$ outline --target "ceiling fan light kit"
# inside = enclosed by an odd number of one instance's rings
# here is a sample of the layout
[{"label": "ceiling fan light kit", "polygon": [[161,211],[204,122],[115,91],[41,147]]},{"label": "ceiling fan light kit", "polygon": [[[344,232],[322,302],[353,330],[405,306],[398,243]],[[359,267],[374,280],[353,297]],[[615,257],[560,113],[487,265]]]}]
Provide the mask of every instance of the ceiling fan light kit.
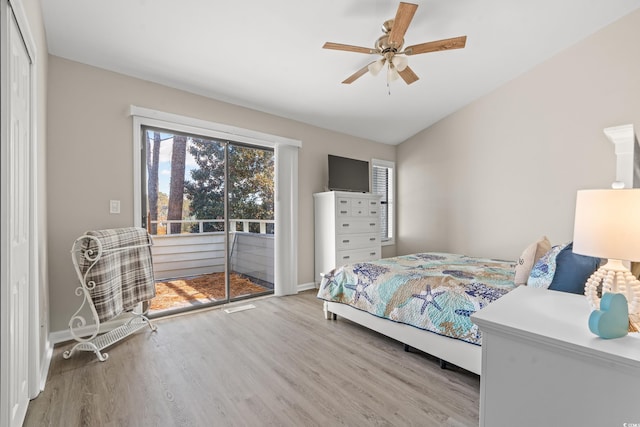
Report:
[{"label": "ceiling fan light kit", "polygon": [[367,66],[368,70],[373,76],[377,76],[384,66],[385,62],[386,62],[385,58],[381,58],[371,63]]},{"label": "ceiling fan light kit", "polygon": [[322,48],[367,54],[377,54],[381,57],[357,71],[342,82],[344,84],[350,84],[368,72],[375,76],[387,65],[387,82],[394,81],[401,77],[407,84],[411,84],[420,79],[408,65],[408,60],[407,56],[439,51],[464,48],[466,43],[466,36],[452,38],[412,45],[403,50],[404,42],[404,36],[419,5],[410,3],[400,2],[395,18],[385,21],[382,26],[383,35],[376,40],[373,49],[363,47],[330,42],[326,42]]},{"label": "ceiling fan light kit", "polygon": [[399,78],[399,74],[397,70],[391,65],[393,64],[389,64],[387,75],[387,81],[390,82],[397,80]]},{"label": "ceiling fan light kit", "polygon": [[393,56],[393,57],[391,61],[394,67],[400,72],[404,70],[408,65],[408,58],[405,56]]}]

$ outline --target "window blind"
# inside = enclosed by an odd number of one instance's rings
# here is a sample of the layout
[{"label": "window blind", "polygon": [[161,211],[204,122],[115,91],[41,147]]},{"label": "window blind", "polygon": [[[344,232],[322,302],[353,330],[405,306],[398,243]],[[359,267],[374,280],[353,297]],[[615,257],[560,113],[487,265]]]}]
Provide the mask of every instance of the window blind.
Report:
[{"label": "window blind", "polygon": [[390,239],[389,228],[389,168],[375,165],[373,166],[372,181],[372,187],[373,193],[381,196],[380,221],[381,241],[387,241]]}]

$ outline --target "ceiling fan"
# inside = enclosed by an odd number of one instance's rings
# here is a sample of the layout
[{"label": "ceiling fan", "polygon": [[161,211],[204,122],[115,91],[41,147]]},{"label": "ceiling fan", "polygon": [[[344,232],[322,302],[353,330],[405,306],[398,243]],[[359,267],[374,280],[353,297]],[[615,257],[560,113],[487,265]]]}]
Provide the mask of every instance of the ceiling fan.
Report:
[{"label": "ceiling fan", "polygon": [[385,21],[382,27],[383,35],[377,39],[373,48],[369,48],[330,42],[326,42],[323,46],[324,49],[332,49],[359,53],[380,55],[381,57],[357,71],[342,82],[344,84],[350,84],[363,75],[369,72],[375,76],[381,71],[385,64],[388,64],[387,81],[392,81],[400,77],[409,85],[420,79],[408,65],[408,56],[425,53],[454,49],[464,48],[466,43],[466,36],[452,38],[418,44],[403,48],[405,34],[419,5],[410,3],[400,2],[395,18]]}]

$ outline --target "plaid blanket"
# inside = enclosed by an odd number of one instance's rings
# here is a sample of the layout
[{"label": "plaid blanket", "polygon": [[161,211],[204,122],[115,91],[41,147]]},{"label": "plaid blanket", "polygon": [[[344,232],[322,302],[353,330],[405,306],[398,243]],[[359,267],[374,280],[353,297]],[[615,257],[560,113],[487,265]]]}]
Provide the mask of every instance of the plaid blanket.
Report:
[{"label": "plaid blanket", "polygon": [[[113,318],[125,311],[130,311],[140,302],[152,299],[155,295],[155,285],[150,247],[151,241],[146,229],[131,227],[129,228],[111,229],[85,232],[85,236],[91,236],[92,238],[85,237],[81,245],[78,265],[86,284],[96,283],[90,292],[99,320],[103,322]],[[84,256],[87,250],[92,252],[94,259],[98,252],[99,242],[102,247],[102,255],[95,264]]]}]

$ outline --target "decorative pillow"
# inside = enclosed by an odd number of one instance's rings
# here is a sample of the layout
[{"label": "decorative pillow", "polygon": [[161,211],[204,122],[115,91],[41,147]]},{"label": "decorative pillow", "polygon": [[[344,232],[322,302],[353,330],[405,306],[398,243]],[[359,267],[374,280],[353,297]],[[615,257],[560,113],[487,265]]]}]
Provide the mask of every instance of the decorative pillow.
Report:
[{"label": "decorative pillow", "polygon": [[548,289],[566,292],[580,294],[584,294],[584,287],[586,282],[589,277],[600,265],[601,259],[593,257],[580,255],[573,253],[573,246],[571,242],[556,256],[556,272]]},{"label": "decorative pillow", "polygon": [[527,286],[539,288],[548,288],[552,282],[556,271],[556,257],[566,245],[555,245],[544,255],[537,261],[532,269],[527,282]]},{"label": "decorative pillow", "polygon": [[523,252],[519,259],[515,269],[514,283],[517,285],[526,285],[531,271],[536,262],[540,258],[551,249],[551,245],[547,237],[543,236],[541,239],[528,246]]}]

